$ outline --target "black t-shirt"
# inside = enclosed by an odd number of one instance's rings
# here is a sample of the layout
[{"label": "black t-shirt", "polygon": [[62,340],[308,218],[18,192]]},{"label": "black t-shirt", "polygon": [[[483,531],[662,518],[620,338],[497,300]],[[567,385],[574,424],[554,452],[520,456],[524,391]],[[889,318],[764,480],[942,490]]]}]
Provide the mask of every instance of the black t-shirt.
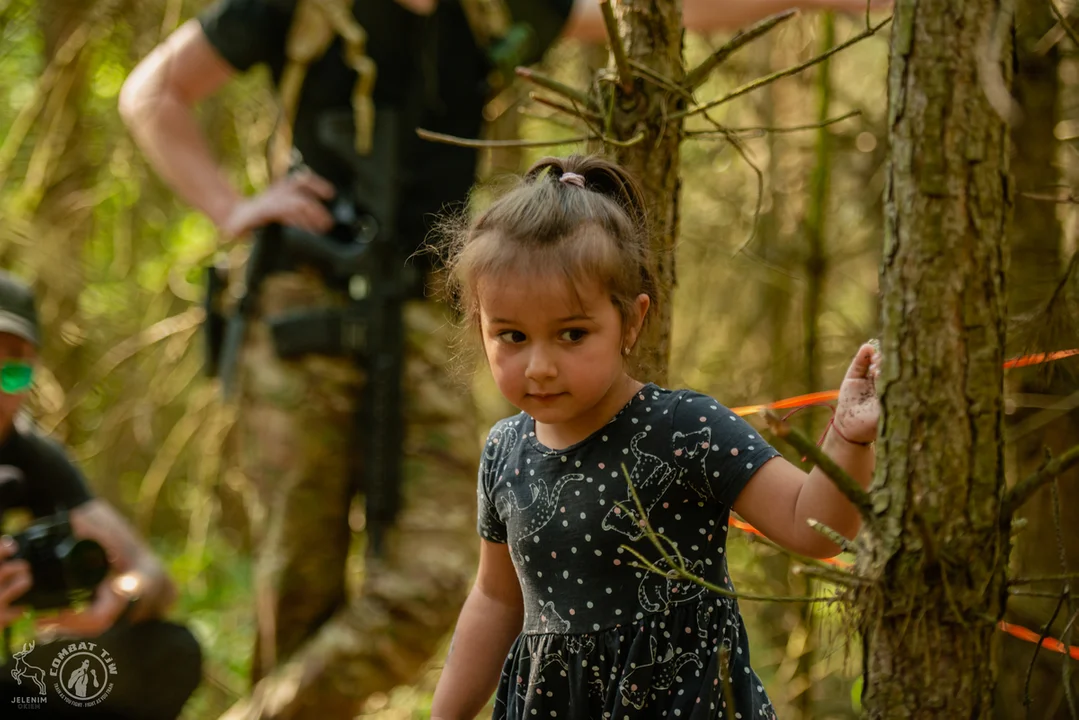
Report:
[{"label": "black t-shirt", "polygon": [[70,510],[92,499],[85,477],[71,461],[59,443],[42,435],[27,422],[19,420],[0,446],[0,512],[15,508],[26,508],[36,517],[46,516],[61,510]]},{"label": "black t-shirt", "polygon": [[[418,140],[413,130],[418,127],[462,137],[478,137],[482,122],[482,109],[488,94],[487,78],[491,68],[484,50],[477,46],[458,0],[441,0],[435,13],[427,18],[416,16],[392,0],[358,0],[352,4],[355,17],[368,33],[367,52],[378,67],[373,97],[377,111],[391,107],[402,113],[400,162],[395,174],[400,185],[395,223],[405,245],[413,247],[422,242],[434,214],[464,201],[474,180],[477,155],[473,149]],[[238,71],[265,63],[278,83],[285,64],[285,48],[296,0],[220,0],[198,18],[211,45]],[[318,139],[319,119],[329,113],[351,118],[351,96],[356,76],[343,60],[341,39],[336,37],[324,56],[308,68],[294,123],[294,142],[308,167],[338,185],[348,180],[348,167]],[[510,0],[508,4],[515,20],[527,23],[535,29],[527,62],[537,61],[556,37],[572,8],[573,0]]]}]

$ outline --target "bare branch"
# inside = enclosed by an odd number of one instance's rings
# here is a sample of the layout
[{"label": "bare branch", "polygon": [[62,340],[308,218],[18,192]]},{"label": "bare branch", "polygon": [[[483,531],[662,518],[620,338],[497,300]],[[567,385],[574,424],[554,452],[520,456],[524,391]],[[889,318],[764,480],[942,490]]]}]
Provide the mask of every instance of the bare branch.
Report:
[{"label": "bare branch", "polygon": [[782,78],[796,74],[873,35],[890,22],[892,18],[890,17],[885,20],[821,54],[803,63],[758,79],[740,87],[723,97],[706,104],[674,113],[668,117],[672,120],[695,115],[726,103],[736,98],[756,90]]},{"label": "bare branch", "polygon": [[854,110],[839,116],[828,119],[822,122],[795,126],[779,127],[762,126],[737,128],[727,128],[720,130],[689,131],[685,134],[687,138],[700,139],[728,139],[733,135],[774,133],[779,134],[796,132],[823,128],[863,114],[858,110]]},{"label": "bare branch", "polygon": [[[628,545],[620,546],[637,558],[639,562],[630,564],[668,578],[674,576],[690,581],[718,595],[744,600],[753,600],[783,602],[817,602],[831,599],[821,596],[776,596],[736,593],[720,586],[715,585],[693,574],[685,565],[684,560],[673,543],[676,550],[673,558],[660,542],[661,537],[655,532],[650,523],[646,511],[634,486],[628,469],[623,463],[622,468],[628,488],[636,509],[636,520],[644,534],[658,551],[671,570],[663,571],[634,548]],[[629,511],[620,502],[623,511]]]},{"label": "bare branch", "polygon": [[[1079,580],[1079,572],[1066,572],[1055,574],[1013,578],[1008,581],[1008,585],[1011,586],[1034,584],[1046,582],[1063,582],[1071,580]],[[1053,597],[1058,596],[1054,592]]]},{"label": "bare branch", "polygon": [[1079,463],[1079,445],[1073,447],[1060,456],[1044,464],[1039,470],[1017,483],[1005,496],[1002,511],[1002,517],[1008,519],[1040,488],[1075,465]]},{"label": "bare branch", "polygon": [[417,128],[416,133],[420,138],[431,141],[450,145],[473,148],[484,148],[549,147],[584,142],[600,138],[593,135],[584,135],[560,139],[544,140],[490,140],[462,138]]},{"label": "bare branch", "polygon": [[1051,627],[1064,604],[1066,593],[1060,593],[1058,602],[1048,623],[1044,626],[1040,637],[1035,647],[1027,672],[1024,684],[1023,700],[1023,704],[1029,716],[1029,708],[1032,701],[1030,694],[1030,684],[1037,657],[1042,645],[1047,637]]},{"label": "bare branch", "polygon": [[704,61],[688,73],[685,83],[686,87],[692,90],[696,89],[706,81],[711,73],[737,50],[767,33],[775,27],[797,14],[798,9],[790,9],[764,19],[746,29],[739,31]]},{"label": "bare branch", "polygon": [[818,578],[831,583],[848,587],[859,585],[870,585],[870,581],[848,572],[837,570],[833,568],[823,568],[811,566],[806,566],[796,565],[790,570],[795,574]]},{"label": "bare branch", "polygon": [[598,122],[603,119],[599,114],[587,108],[581,107],[578,105],[569,106],[554,100],[530,93],[530,99],[535,102],[552,108],[583,120],[587,123],[590,121],[594,122]]},{"label": "bare branch", "polygon": [[1067,34],[1078,49],[1079,47],[1079,37],[1074,29],[1070,25],[1064,15],[1057,6],[1055,0],[1049,0],[1048,3],[1051,11],[1056,18],[1060,26]]},{"label": "bare branch", "polygon": [[1010,93],[1001,69],[1001,56],[1005,39],[1011,31],[1014,8],[1012,0],[1005,0],[1000,3],[995,17],[985,19],[986,27],[982,51],[977,54],[977,71],[986,98],[993,109],[1004,122],[1017,126],[1023,121],[1023,114],[1020,105]]},{"label": "bare branch", "polygon": [[822,523],[810,517],[807,522],[810,528],[819,533],[836,545],[844,552],[857,553],[857,549],[851,541],[833,529]]},{"label": "bare branch", "polygon": [[618,74],[619,85],[626,94],[633,92],[633,78],[630,68],[624,44],[618,31],[617,22],[609,0],[598,0],[609,42],[611,52],[614,58]]},{"label": "bare branch", "polygon": [[598,114],[601,110],[594,100],[586,93],[556,80],[547,75],[526,67],[517,67],[516,72],[517,76],[522,78],[559,95],[574,103],[581,105]]},{"label": "bare branch", "polygon": [[761,412],[772,431],[796,450],[813,461],[834,484],[839,491],[852,503],[867,524],[875,525],[877,521],[869,494],[854,481],[838,464],[811,441],[781,418],[772,410],[766,409]]}]

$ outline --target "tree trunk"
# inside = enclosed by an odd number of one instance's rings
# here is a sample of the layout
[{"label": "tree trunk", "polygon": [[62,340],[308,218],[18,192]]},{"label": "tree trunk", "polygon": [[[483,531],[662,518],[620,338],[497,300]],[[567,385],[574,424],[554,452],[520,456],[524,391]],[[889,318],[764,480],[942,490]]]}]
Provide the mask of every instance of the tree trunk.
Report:
[{"label": "tree trunk", "polygon": [[[622,142],[633,141],[629,146],[615,145],[611,151],[615,159],[634,174],[642,184],[651,222],[653,258],[656,264],[658,285],[649,326],[634,352],[637,368],[648,368],[647,376],[660,384],[666,382],[670,348],[671,296],[675,283],[674,246],[679,224],[679,147],[683,134],[683,119],[667,120],[666,116],[684,107],[684,98],[652,81],[638,76],[628,93],[615,82],[609,83],[614,101],[610,103],[609,134]],[[681,1],[615,0],[614,7],[628,60],[645,65],[656,75],[677,84],[684,79]],[[612,68],[617,70],[612,52]]]},{"label": "tree trunk", "polygon": [[[858,570],[874,584],[858,591],[858,610],[865,646],[864,708],[872,718],[989,718],[995,681],[992,652],[996,621],[1003,615],[1009,537],[999,518],[1003,482],[1004,236],[1011,208],[1007,127],[987,101],[979,68],[991,20],[999,16],[994,0],[926,3],[898,0],[892,32],[889,83],[889,137],[892,149],[886,192],[886,235],[882,266],[883,322],[882,430],[873,498],[875,521],[867,527]],[[1009,57],[1009,33],[1001,31],[1003,57]],[[996,65],[1006,88],[1010,69]]]},{"label": "tree trunk", "polygon": [[[1017,5],[1015,97],[1024,114],[1023,122],[1012,131],[1013,155],[1012,164],[1017,190],[1042,192],[1059,178],[1054,131],[1059,114],[1058,45],[1043,53],[1034,47],[1056,23],[1047,4],[1036,0],[1022,0]],[[1061,271],[1061,226],[1051,205],[1019,195],[1016,200],[1015,219],[1009,237],[1010,260],[1008,279],[1009,313],[1018,329],[1008,355],[1047,349],[1027,343],[1030,314],[1037,316]],[[1002,720],[1026,715],[1025,698],[1030,696],[1030,718],[1070,717],[1063,690],[1062,668],[1065,661],[1058,653],[1038,652],[1028,689],[1026,680],[1036,646],[1005,635],[1001,643],[1001,679],[997,694],[996,717]],[[1021,399],[1035,395],[1063,397],[1074,391],[1074,384],[1057,374],[1047,379],[1044,366],[1010,372],[1009,385],[1017,394],[1019,407],[1007,419],[1016,433],[1009,466],[1013,480],[1028,476],[1043,460],[1046,446],[1056,455],[1068,448],[1079,435],[1079,414],[1075,411],[1054,419],[1045,429],[1027,433],[1023,426],[1042,409],[1028,406]],[[1057,525],[1050,488],[1045,487],[1032,497],[1019,514],[1028,522],[1015,541],[1012,569],[1014,575],[1025,577],[1073,572],[1079,553],[1079,529],[1066,522],[1060,529],[1066,568],[1058,551]],[[1049,620],[1057,603],[1054,599],[1014,595],[1009,601],[1007,620],[1038,632]],[[1079,504],[1079,470],[1060,478],[1060,504],[1067,518]],[[1071,613],[1062,610],[1049,634],[1058,638]],[[1039,590],[1052,591],[1055,585],[1038,585]]]}]

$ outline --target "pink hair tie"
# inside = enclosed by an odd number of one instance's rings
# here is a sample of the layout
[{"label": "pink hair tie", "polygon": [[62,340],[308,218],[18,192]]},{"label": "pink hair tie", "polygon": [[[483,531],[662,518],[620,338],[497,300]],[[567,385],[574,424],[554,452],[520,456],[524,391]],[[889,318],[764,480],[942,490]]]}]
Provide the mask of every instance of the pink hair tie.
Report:
[{"label": "pink hair tie", "polygon": [[573,172],[564,172],[560,175],[559,180],[564,183],[574,185],[580,187],[585,187],[585,179],[583,175]]}]

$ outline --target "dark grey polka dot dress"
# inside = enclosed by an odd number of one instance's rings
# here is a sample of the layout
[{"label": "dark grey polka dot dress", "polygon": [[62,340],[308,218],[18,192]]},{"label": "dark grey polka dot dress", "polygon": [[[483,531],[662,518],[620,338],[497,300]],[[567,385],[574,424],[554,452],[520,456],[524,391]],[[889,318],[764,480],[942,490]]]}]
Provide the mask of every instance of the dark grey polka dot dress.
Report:
[{"label": "dark grey polka dot dress", "polygon": [[577,445],[555,452],[536,441],[533,419],[524,413],[499,422],[490,433],[483,457],[478,488],[480,533],[487,541],[508,543],[525,601],[524,627],[505,662],[496,699],[495,718],[641,719],[646,718],[775,718],[772,706],[749,662],[749,648],[737,601],[711,593],[691,582],[667,578],[634,566],[635,557],[622,546],[629,545],[663,568],[665,561],[643,532],[626,480],[627,471],[653,528],[674,543],[685,564],[711,583],[733,589],[727,570],[725,544],[730,506],[756,470],[778,453],[748,424],[711,398],[691,391],[671,391],[647,384],[607,425]]}]

